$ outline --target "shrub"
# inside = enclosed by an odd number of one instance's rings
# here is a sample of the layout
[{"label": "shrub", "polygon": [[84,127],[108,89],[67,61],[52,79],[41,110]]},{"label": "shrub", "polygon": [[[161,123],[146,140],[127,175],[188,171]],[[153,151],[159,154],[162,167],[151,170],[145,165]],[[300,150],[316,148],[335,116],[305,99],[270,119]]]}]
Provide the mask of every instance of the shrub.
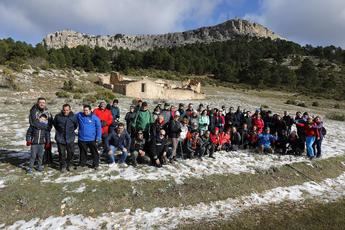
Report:
[{"label": "shrub", "polygon": [[296,105],[302,107],[307,107],[307,106],[304,102],[300,102]]},{"label": "shrub", "polygon": [[317,107],[319,106],[319,102],[315,101],[313,103],[312,101],[312,106]]},{"label": "shrub", "polygon": [[290,99],[286,101],[285,104],[296,105],[297,105],[297,102],[294,100],[290,100]]},{"label": "shrub", "polygon": [[326,117],[331,120],[341,121],[345,121],[345,114],[335,113],[329,113],[331,114],[327,114]]},{"label": "shrub", "polygon": [[81,99],[82,98],[81,94],[77,93],[75,95],[74,93],[73,99]]},{"label": "shrub", "polygon": [[115,96],[112,92],[105,90],[100,90],[102,91],[98,91],[95,96],[98,100],[102,100],[111,101],[115,98]]},{"label": "shrub", "polygon": [[69,93],[68,93],[64,91],[58,91],[57,93],[56,91],[56,96],[59,98],[69,98],[70,97]]},{"label": "shrub", "polygon": [[269,106],[265,104],[261,105],[261,108],[265,108],[265,109],[269,108]]},{"label": "shrub", "polygon": [[64,83],[62,89],[66,91],[73,91],[74,87],[75,84],[73,80],[67,80],[69,81],[64,81]]},{"label": "shrub", "polygon": [[83,98],[83,104],[92,104],[97,102],[97,98],[93,95],[89,95]]},{"label": "shrub", "polygon": [[335,103],[334,108],[339,109],[340,109],[340,104],[336,104]]}]

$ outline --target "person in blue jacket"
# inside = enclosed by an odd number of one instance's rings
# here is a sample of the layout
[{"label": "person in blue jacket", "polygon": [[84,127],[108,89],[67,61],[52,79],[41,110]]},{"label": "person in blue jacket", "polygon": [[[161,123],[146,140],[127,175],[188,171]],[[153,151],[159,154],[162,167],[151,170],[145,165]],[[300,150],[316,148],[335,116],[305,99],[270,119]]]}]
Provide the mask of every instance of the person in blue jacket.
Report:
[{"label": "person in blue jacket", "polygon": [[101,123],[98,117],[91,112],[91,105],[83,105],[83,112],[79,112],[77,115],[78,125],[79,126],[78,133],[78,144],[80,151],[80,166],[85,168],[87,157],[87,149],[89,148],[91,153],[93,157],[93,168],[97,171],[99,164],[99,154],[97,148],[97,144],[101,142],[102,132]]},{"label": "person in blue jacket", "polygon": [[265,132],[258,135],[258,152],[260,153],[269,152],[267,153],[272,153],[274,152],[272,146],[272,145],[277,139],[277,137],[271,134],[270,133],[270,129],[271,128],[267,127],[265,128]]},{"label": "person in blue jacket", "polygon": [[[53,124],[56,131],[55,138],[57,145],[59,154],[60,170],[61,172],[65,172],[65,170],[69,171],[70,164],[73,158],[74,152],[75,131],[78,127],[78,122],[76,117],[71,110],[71,106],[68,104],[64,104],[62,107],[62,111],[54,117]],[[67,156],[65,155],[67,151]]]},{"label": "person in blue jacket", "polygon": [[131,144],[131,138],[127,131],[126,132],[125,127],[123,123],[119,123],[117,129],[116,127],[116,131],[114,131],[110,134],[108,136],[105,140],[106,149],[107,149],[109,156],[110,163],[109,165],[110,167],[115,166],[115,152],[119,149],[122,153],[121,157],[119,162],[122,167],[126,167],[127,166],[125,162],[128,155],[128,152],[130,148]]}]

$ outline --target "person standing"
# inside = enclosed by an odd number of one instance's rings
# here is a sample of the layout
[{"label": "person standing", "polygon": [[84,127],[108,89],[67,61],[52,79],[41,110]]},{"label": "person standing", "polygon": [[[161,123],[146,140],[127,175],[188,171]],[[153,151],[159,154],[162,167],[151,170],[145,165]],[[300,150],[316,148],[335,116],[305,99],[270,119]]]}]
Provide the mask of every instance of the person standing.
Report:
[{"label": "person standing", "polygon": [[148,141],[150,138],[150,127],[153,122],[153,117],[151,113],[148,109],[148,104],[147,102],[143,102],[141,107],[137,113],[137,114],[134,120],[133,125],[135,129],[135,131],[141,130],[143,131],[145,140]]},{"label": "person standing", "polygon": [[[32,106],[30,110],[29,117],[29,123],[32,128],[38,129],[45,132],[48,131],[50,136],[50,132],[52,128],[53,118],[46,105],[46,99],[42,97],[40,97],[39,99],[38,97],[36,104]],[[43,157],[43,164],[52,164],[53,162],[53,158],[51,150],[51,144],[45,146],[45,149]],[[47,119],[47,124],[42,122],[38,119],[43,115],[48,118]]]},{"label": "person standing", "polygon": [[87,157],[87,149],[89,148],[91,153],[93,157],[93,168],[97,171],[99,164],[99,154],[97,148],[97,144],[101,142],[102,134],[101,120],[97,116],[92,113],[90,105],[83,105],[83,112],[79,112],[77,115],[78,127],[79,125],[78,134],[78,144],[80,151],[80,166],[85,168]]},{"label": "person standing", "polygon": [[[78,122],[76,117],[72,111],[70,104],[63,104],[61,113],[57,114],[53,120],[53,124],[56,131],[55,138],[57,145],[59,154],[60,170],[61,172],[65,172],[65,170],[70,171],[70,164],[73,159],[74,151],[75,131],[78,127]],[[65,155],[67,151],[67,156]]]}]

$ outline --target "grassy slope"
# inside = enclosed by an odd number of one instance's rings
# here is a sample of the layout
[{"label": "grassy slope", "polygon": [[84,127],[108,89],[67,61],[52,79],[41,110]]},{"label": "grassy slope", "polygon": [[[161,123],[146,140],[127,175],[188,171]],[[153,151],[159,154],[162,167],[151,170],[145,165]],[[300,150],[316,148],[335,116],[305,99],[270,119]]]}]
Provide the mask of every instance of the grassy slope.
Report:
[{"label": "grassy slope", "polygon": [[[36,217],[45,218],[54,215],[61,215],[62,200],[67,197],[71,197],[71,201],[66,203],[63,214],[80,214],[96,216],[102,213],[111,211],[118,212],[125,208],[150,210],[156,207],[171,207],[183,205],[192,205],[201,202],[207,203],[213,201],[247,195],[253,192],[260,192],[280,186],[289,186],[306,182],[311,178],[315,181],[336,177],[345,171],[345,166],[341,163],[345,161],[344,156],[314,162],[314,167],[304,163],[297,163],[292,166],[304,174],[297,173],[292,167],[284,166],[279,169],[275,168],[255,174],[225,175],[216,175],[208,176],[203,179],[190,179],[180,186],[171,181],[146,181],[130,182],[121,180],[106,182],[100,182],[87,180],[67,184],[67,191],[63,189],[64,184],[40,183],[41,177],[23,176],[24,172],[16,169],[17,179],[10,181],[6,187],[0,191],[0,222],[9,224],[22,219],[29,220]],[[79,187],[83,182],[86,186],[86,191],[82,193],[75,193],[67,192]],[[4,164],[0,167],[9,171],[13,166]],[[0,174],[6,174],[2,170]],[[133,187],[137,192],[133,193]]]},{"label": "grassy slope", "polygon": [[345,198],[331,203],[318,203],[312,200],[302,203],[284,203],[262,207],[244,211],[239,215],[230,220],[210,222],[195,223],[191,225],[184,225],[179,226],[179,229],[187,230],[188,229],[208,230],[215,229],[270,229],[274,230],[287,229],[315,230],[320,229],[344,229],[345,223]]}]

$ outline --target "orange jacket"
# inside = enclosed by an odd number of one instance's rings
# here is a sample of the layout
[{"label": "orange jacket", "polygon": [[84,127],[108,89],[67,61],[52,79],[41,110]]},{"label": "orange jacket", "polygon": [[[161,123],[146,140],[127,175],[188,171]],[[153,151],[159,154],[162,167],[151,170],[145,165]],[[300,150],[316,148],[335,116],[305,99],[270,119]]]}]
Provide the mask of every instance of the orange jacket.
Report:
[{"label": "orange jacket", "polygon": [[226,144],[230,144],[230,140],[231,138],[230,134],[225,133],[227,132],[223,132],[221,133],[220,134],[220,142],[222,145]]},{"label": "orange jacket", "polygon": [[109,126],[112,124],[113,120],[112,114],[110,110],[106,109],[104,110],[99,109],[101,108],[97,108],[92,112],[100,119],[102,126],[102,135],[110,133],[109,132]]}]

